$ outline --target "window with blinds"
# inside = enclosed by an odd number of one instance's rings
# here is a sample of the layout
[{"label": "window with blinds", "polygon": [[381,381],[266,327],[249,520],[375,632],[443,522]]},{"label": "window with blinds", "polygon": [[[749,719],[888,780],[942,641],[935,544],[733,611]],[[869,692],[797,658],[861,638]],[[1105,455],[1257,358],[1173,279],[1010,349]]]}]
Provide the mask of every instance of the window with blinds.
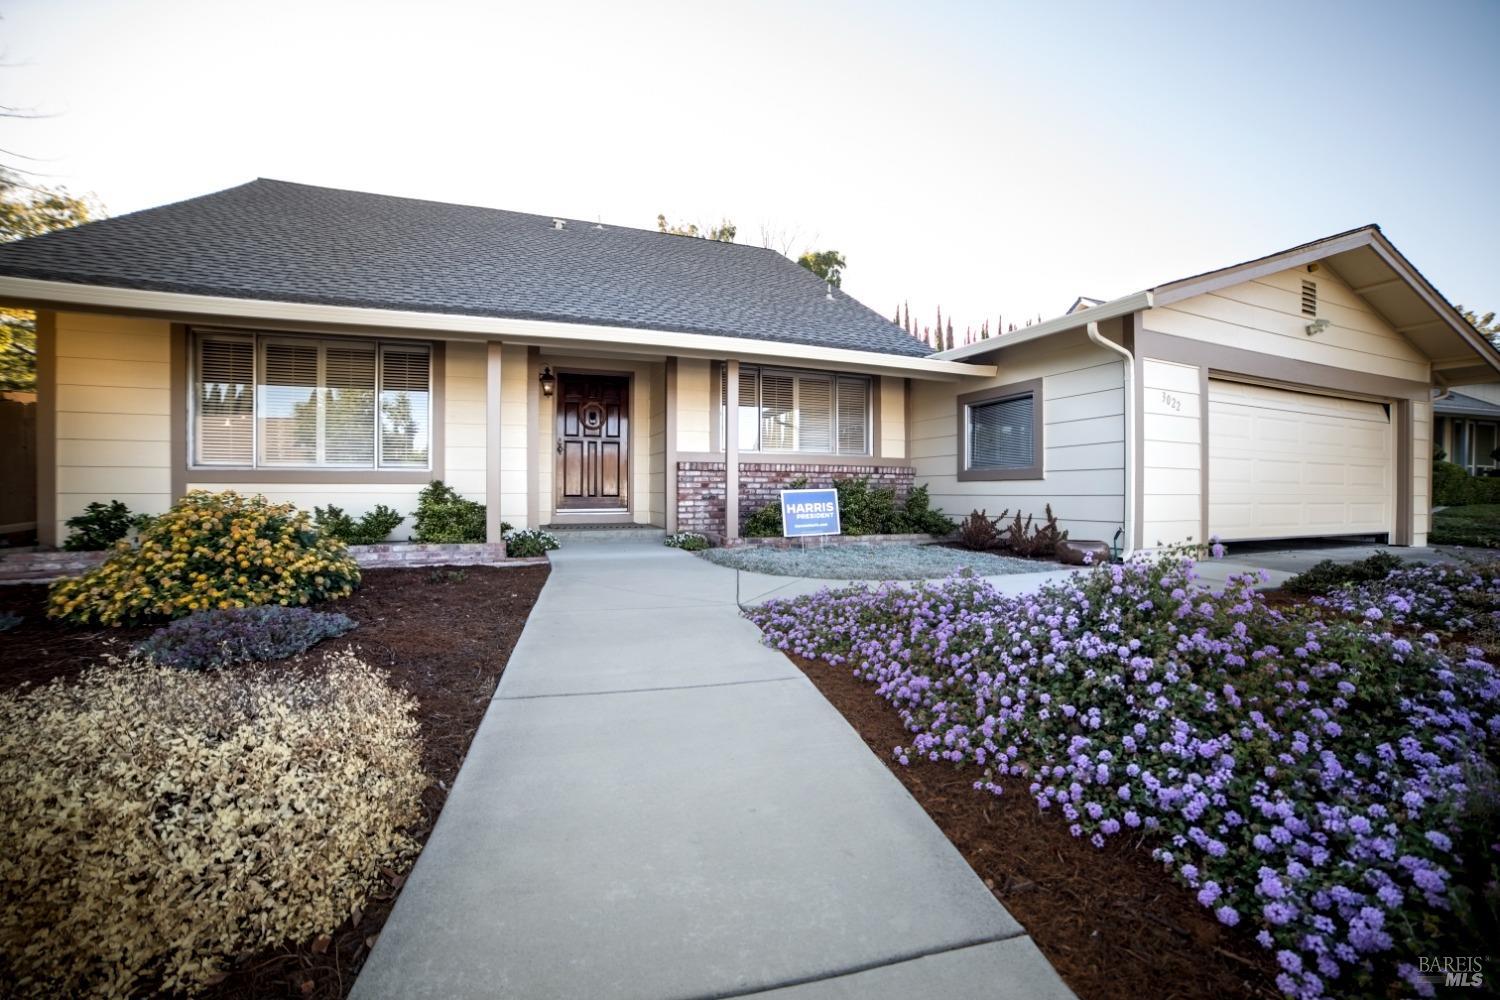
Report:
[{"label": "window with blinds", "polygon": [[423,345],[388,344],[348,340],[322,340],[234,334],[200,333],[195,335],[194,368],[193,460],[198,466],[342,468],[427,468],[431,433],[431,350]]},{"label": "window with blinds", "polygon": [[1036,464],[1034,450],[1034,395],[1027,394],[1018,397],[974,404],[968,407],[968,468],[974,470],[1029,469]]},{"label": "window with blinds", "polygon": [[[866,455],[870,454],[870,380],[862,376],[835,376],[830,374],[741,365],[739,375],[738,442],[741,452],[801,452],[817,454]],[[721,389],[720,429],[722,434],[726,413],[727,375],[721,366]]]}]

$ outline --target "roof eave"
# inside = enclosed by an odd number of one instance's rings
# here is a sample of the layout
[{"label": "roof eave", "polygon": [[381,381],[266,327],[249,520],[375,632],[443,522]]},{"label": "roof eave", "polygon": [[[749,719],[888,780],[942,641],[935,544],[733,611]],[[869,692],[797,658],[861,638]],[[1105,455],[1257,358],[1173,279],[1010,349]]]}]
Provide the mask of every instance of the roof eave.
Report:
[{"label": "roof eave", "polygon": [[1110,320],[1151,308],[1153,304],[1152,291],[1142,291],[1073,313],[1065,314],[1032,326],[934,354],[933,358],[955,361],[980,356],[1055,334],[1083,328],[1089,323]]},{"label": "roof eave", "polygon": [[610,350],[628,353],[662,353],[710,358],[735,358],[822,363],[873,373],[897,373],[915,378],[949,380],[965,376],[991,377],[996,371],[993,365],[963,363],[934,356],[920,357],[718,335],[557,321],[406,311],[167,292],[0,276],[0,302],[23,308],[80,309],[198,320],[278,323],[427,333],[451,339],[497,339],[530,344],[605,344]]}]

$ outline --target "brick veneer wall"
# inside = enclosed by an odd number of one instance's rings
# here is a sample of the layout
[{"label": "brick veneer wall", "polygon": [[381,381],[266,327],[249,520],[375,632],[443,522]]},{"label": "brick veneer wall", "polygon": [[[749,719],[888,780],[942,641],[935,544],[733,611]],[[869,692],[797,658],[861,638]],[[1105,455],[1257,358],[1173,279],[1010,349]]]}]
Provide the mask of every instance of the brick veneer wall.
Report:
[{"label": "brick veneer wall", "polygon": [[[868,478],[872,486],[892,488],[899,503],[913,487],[914,469],[905,466],[836,465],[741,462],[739,480],[740,528],[755,510],[778,499],[780,491],[797,479],[806,479],[809,487],[831,487],[835,479]],[[678,530],[697,532],[721,538],[725,532],[724,489],[725,462],[680,462],[678,466],[677,489]]]},{"label": "brick veneer wall", "polygon": [[[364,568],[393,568],[450,565],[520,565],[547,564],[547,558],[523,559],[506,557],[504,543],[382,543],[371,545],[350,545],[349,549],[358,565]],[[0,557],[0,583],[45,582],[83,574],[101,564],[110,555],[107,551],[77,552],[43,550],[31,552],[13,553]]]}]

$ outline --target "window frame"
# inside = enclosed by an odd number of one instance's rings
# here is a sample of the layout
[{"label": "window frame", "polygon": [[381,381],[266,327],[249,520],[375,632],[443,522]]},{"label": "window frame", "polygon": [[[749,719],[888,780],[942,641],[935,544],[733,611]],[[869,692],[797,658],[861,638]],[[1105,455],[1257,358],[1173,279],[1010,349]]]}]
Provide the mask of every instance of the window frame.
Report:
[{"label": "window frame", "polygon": [[[750,448],[740,439],[738,449],[742,455],[795,456],[804,459],[872,460],[876,458],[875,445],[877,430],[877,393],[881,390],[877,377],[862,373],[790,367],[782,365],[740,364],[741,386],[746,368],[756,371],[757,448]],[[827,381],[830,404],[829,450],[807,450],[762,447],[764,411],[763,389],[765,373],[792,377],[793,384],[793,437],[799,444],[802,434],[801,379],[805,377]],[[865,386],[863,423],[864,437],[863,450],[846,452],[839,449],[839,427],[838,388],[841,379],[860,380]],[[732,414],[738,419],[739,402],[732,406],[727,398],[726,364],[718,361],[715,380],[719,397],[716,451],[723,452],[728,422]]]},{"label": "window frame", "polygon": [[[227,474],[239,474],[269,481],[288,474],[304,480],[309,473],[332,482],[351,476],[378,482],[398,481],[405,476],[435,477],[440,470],[435,460],[443,439],[436,421],[439,411],[439,390],[442,371],[442,343],[400,338],[345,337],[305,332],[194,327],[187,330],[185,368],[186,421],[185,434],[185,470],[190,479],[199,474],[222,479]],[[326,346],[368,346],[375,355],[374,410],[371,464],[269,462],[263,459],[261,391],[265,384],[265,347],[269,342],[318,346],[318,394],[326,392]],[[250,460],[249,464],[203,463],[199,458],[200,344],[207,339],[251,344],[253,357]],[[427,463],[423,465],[383,465],[380,407],[382,369],[386,347],[404,350],[421,349],[428,357],[428,388],[426,393]],[[321,454],[327,446],[324,437],[325,418],[322,405],[318,410],[316,449]]]},{"label": "window frame", "polygon": [[[963,394],[957,396],[957,479],[961,482],[971,482],[1044,479],[1044,396],[1042,379],[1033,379]],[[1014,400],[1029,397],[1032,402],[1032,462],[1029,466],[1012,468],[971,468],[972,410],[977,406]]]}]

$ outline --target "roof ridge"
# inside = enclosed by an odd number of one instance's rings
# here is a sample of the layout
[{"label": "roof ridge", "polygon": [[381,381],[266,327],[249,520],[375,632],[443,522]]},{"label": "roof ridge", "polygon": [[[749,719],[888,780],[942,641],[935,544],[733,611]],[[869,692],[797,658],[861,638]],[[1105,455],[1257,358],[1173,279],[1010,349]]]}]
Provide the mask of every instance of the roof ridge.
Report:
[{"label": "roof ridge", "polygon": [[[273,185],[391,200],[528,217],[543,221],[561,220],[589,227],[601,225],[608,229],[635,232],[653,236],[700,240],[749,250],[777,252],[768,247],[759,247],[749,243],[713,240],[706,237],[667,232],[656,229],[590,220],[562,215],[495,207],[495,206],[394,194],[284,180],[279,178],[258,177],[234,188],[258,184]],[[208,194],[218,194],[235,189],[232,187]]]}]

